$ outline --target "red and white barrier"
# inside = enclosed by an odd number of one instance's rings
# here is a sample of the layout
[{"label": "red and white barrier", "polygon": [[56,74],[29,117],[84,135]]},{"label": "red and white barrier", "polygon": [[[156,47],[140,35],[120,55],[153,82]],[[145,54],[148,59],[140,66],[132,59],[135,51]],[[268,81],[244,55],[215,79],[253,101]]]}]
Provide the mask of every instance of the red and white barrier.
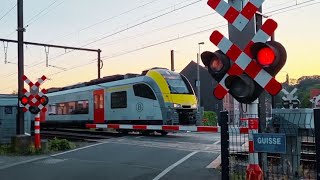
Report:
[{"label": "red and white barrier", "polygon": [[[155,130],[174,131],[186,131],[199,132],[203,132],[220,133],[220,131],[221,131],[219,126],[192,126],[172,125],[138,125],[118,124],[86,124],[86,127],[92,129],[105,128],[105,129],[109,128],[110,129],[120,129],[139,130]],[[248,128],[244,127],[230,127],[229,130],[230,132],[242,134],[248,134]]]},{"label": "red and white barrier", "polygon": [[247,166],[246,175],[246,179],[249,180],[262,180],[263,178],[263,176],[261,168],[259,165],[258,153],[255,153],[254,150],[254,146],[253,135],[254,133],[258,133],[259,123],[259,122],[258,118],[248,118],[249,132],[249,137],[248,135],[249,141],[249,165]]},{"label": "red and white barrier", "polygon": [[34,126],[34,141],[35,149],[39,149],[41,148],[41,144],[40,129],[40,115],[39,113],[35,115]]}]

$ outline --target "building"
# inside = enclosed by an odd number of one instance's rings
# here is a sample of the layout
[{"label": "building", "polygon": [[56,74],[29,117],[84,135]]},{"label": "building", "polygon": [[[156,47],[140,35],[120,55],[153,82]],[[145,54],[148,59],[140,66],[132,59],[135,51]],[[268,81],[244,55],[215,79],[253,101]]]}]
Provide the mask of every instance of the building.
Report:
[{"label": "building", "polygon": [[311,99],[319,95],[320,95],[320,89],[311,89],[310,92],[310,97]]},{"label": "building", "polygon": [[[216,83],[209,73],[208,73],[207,69],[202,66],[200,66],[199,70],[200,76],[200,80],[201,84],[200,88],[201,96],[201,106],[204,107],[204,111],[213,111],[217,113],[218,114],[223,108],[222,101],[215,98],[213,94],[213,90],[216,85]],[[197,77],[197,63],[193,61],[191,61],[181,72],[190,82],[197,95],[197,89],[196,85]]]}]

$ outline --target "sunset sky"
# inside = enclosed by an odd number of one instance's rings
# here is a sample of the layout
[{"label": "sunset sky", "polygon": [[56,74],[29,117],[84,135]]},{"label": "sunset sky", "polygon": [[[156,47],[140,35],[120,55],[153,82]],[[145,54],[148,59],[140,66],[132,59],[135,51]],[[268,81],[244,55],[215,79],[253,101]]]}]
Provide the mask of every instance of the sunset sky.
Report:
[{"label": "sunset sky", "polygon": [[[199,42],[206,42],[201,47],[201,51],[208,50],[214,51],[218,49],[209,41],[209,37],[214,29],[218,29],[227,37],[227,31],[226,20],[216,13],[206,4],[207,0],[125,0],[121,1],[115,0],[88,0],[29,0],[24,2],[25,22],[26,29],[24,41],[30,41],[89,48],[101,49],[104,62],[101,76],[130,73],[141,73],[142,70],[157,66],[170,68],[170,49],[175,50],[176,70],[180,72],[191,60],[195,61]],[[284,81],[287,72],[291,78],[298,78],[305,75],[319,75],[320,59],[318,42],[320,41],[320,27],[319,20],[320,0],[266,0],[263,6],[263,12],[279,23],[276,32],[276,40],[282,43],[286,48],[288,55],[287,64],[277,76],[278,81]],[[46,57],[45,47],[25,46],[25,73],[32,81],[45,74],[50,80],[43,85],[47,88],[51,87],[64,86],[90,80],[97,77],[97,71],[96,62],[97,54],[92,52],[77,51],[69,52],[62,49],[50,48],[48,52],[49,65],[56,67],[46,67],[45,63]],[[10,93],[17,89],[17,44],[8,44],[7,59],[10,63],[5,64],[5,53],[4,49],[7,45],[0,42],[0,93]],[[16,39],[16,6],[16,0],[1,0],[0,11],[0,38]],[[148,48],[144,47],[159,43],[160,44]],[[12,7],[14,9],[3,17]],[[164,43],[160,42],[171,41]]]}]

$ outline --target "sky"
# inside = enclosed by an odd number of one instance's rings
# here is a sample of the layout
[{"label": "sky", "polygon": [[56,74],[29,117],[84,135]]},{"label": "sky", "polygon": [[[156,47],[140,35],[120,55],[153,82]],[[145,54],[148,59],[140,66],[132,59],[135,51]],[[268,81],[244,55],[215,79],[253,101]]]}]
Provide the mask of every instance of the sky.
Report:
[{"label": "sky", "polygon": [[[206,43],[200,46],[201,51],[214,51],[218,49],[209,41],[209,37],[213,30],[218,30],[228,37],[226,20],[209,7],[206,0],[125,0],[121,1],[115,0],[85,0],[29,0],[24,2],[24,24],[26,28],[25,41],[28,41],[97,49],[102,49],[103,67],[101,71],[102,77],[115,74],[140,73],[144,70],[154,67],[163,67],[170,68],[170,50],[175,50],[175,69],[180,72],[191,60],[196,61],[200,41]],[[276,78],[281,82],[285,81],[287,72],[292,79],[307,75],[319,75],[320,59],[318,42],[320,41],[320,24],[316,22],[320,17],[320,0],[266,0],[263,5],[263,12],[279,24],[275,34],[276,40],[285,46],[288,56],[286,64]],[[60,87],[86,81],[97,78],[97,53],[91,52],[49,48],[26,45],[24,49],[25,53],[25,74],[33,81],[44,75],[50,79],[43,84],[44,88],[55,87]],[[17,90],[17,44],[0,42],[0,93],[10,93]],[[15,31],[17,24],[16,0],[0,0],[0,38],[9,39],[16,39],[18,35]],[[49,67],[45,67],[47,58]]]}]

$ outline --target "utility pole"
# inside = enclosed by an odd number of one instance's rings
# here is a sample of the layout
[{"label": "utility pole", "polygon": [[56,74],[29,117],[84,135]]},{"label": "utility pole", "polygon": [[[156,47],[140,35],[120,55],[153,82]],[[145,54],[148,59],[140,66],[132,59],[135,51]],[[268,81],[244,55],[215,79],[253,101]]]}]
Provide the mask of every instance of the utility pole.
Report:
[{"label": "utility pole", "polygon": [[[275,100],[275,96],[271,95],[271,100],[272,108],[273,110],[276,106]],[[271,41],[275,41],[275,33],[273,33],[271,37]]]},{"label": "utility pole", "polygon": [[[23,19],[23,0],[17,0],[17,36],[18,36],[17,40],[5,39],[0,38],[0,42],[1,41],[9,43],[17,43],[18,45],[18,103],[18,110],[16,124],[16,134],[19,135],[24,135],[25,131],[24,126],[24,113],[21,109],[20,106],[19,101],[23,95],[22,91],[24,88],[24,80],[23,82],[22,77],[24,74],[24,44],[32,45],[37,46],[43,46],[46,48],[52,47],[55,48],[76,50],[83,51],[87,51],[99,53],[98,54],[97,70],[98,78],[101,78],[101,70],[103,66],[103,62],[101,59],[101,49],[94,49],[65,46],[58,45],[48,44],[33,42],[25,42],[24,39],[24,33],[25,31]],[[47,68],[49,66],[48,64],[48,60],[47,58],[46,64]],[[47,50],[46,53],[48,53]]]},{"label": "utility pole", "polygon": [[171,71],[175,71],[174,64],[174,50],[171,50]]},{"label": "utility pole", "polygon": [[98,65],[97,69],[98,73],[97,71],[98,75],[98,79],[102,78],[101,77],[101,68],[102,70],[101,62],[103,63],[103,61],[101,61],[101,55],[101,51],[99,48],[97,52],[98,53],[98,57],[97,61],[98,59],[97,67]]},{"label": "utility pole", "polygon": [[201,85],[200,80],[200,57],[201,51],[200,46],[204,44],[204,42],[200,42],[199,44],[198,42],[199,50],[197,56],[197,83],[196,81],[197,90],[198,106],[198,112],[200,115],[200,120],[202,120],[201,104],[201,88],[200,83]]},{"label": "utility pole", "polygon": [[24,128],[24,114],[19,105],[19,101],[22,96],[23,96],[22,91],[24,88],[24,80],[23,82],[22,77],[24,74],[24,31],[25,31],[23,23],[23,0],[18,0],[17,5],[18,18],[17,16],[18,24],[17,30],[18,34],[18,115],[16,129],[16,134],[18,135],[22,135],[25,133]]}]

